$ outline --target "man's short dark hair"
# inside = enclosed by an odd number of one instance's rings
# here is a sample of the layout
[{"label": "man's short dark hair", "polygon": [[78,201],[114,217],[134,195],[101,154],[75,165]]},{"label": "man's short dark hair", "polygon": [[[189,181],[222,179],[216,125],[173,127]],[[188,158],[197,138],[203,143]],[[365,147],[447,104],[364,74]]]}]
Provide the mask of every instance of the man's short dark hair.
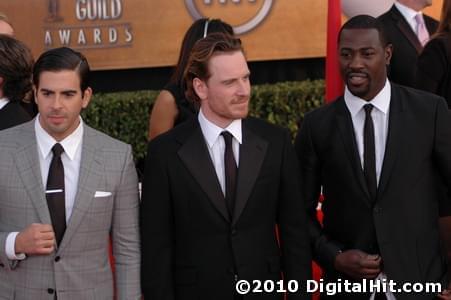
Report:
[{"label": "man's short dark hair", "polygon": [[382,22],[376,18],[368,15],[357,15],[348,20],[341,28],[338,35],[338,43],[340,43],[341,36],[343,30],[348,29],[373,29],[377,30],[379,34],[379,38],[383,47],[385,47],[389,44],[388,40],[384,31]]},{"label": "man's short dark hair", "polygon": [[33,65],[33,57],[28,47],[20,41],[8,35],[0,34],[0,75],[3,79],[2,91],[4,96],[13,102],[16,101],[20,101],[24,100],[26,94],[32,90],[32,86],[31,77]]},{"label": "man's short dark hair", "polygon": [[90,67],[86,58],[83,54],[66,47],[61,47],[46,51],[37,60],[33,69],[33,82],[35,86],[39,86],[39,78],[41,73],[46,71],[55,72],[66,70],[76,71],[79,74],[81,91],[84,92],[89,86]]}]

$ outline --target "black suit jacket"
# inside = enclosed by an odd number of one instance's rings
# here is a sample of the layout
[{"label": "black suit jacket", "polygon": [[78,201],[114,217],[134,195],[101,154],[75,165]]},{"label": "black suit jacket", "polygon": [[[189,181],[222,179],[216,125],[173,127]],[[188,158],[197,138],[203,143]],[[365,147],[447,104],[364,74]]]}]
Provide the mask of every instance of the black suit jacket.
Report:
[{"label": "black suit jacket", "polygon": [[[314,257],[326,271],[326,279],[347,278],[334,270],[333,262],[339,250],[360,249],[368,253],[380,253],[383,261],[383,271],[398,284],[405,282],[444,282],[446,269],[444,256],[441,252],[438,223],[439,216],[451,216],[451,200],[449,192],[451,188],[451,116],[443,99],[431,94],[392,84],[388,133],[382,170],[377,192],[376,204],[372,205],[366,185],[356,144],[351,117],[342,96],[335,102],[307,114],[296,141],[296,149],[301,163],[302,194],[305,198],[310,221],[310,232],[314,249]],[[324,218],[322,227],[316,219],[316,206],[321,186],[323,187],[324,201],[322,206]],[[397,299],[431,299],[430,295],[408,295],[396,294]],[[443,182],[446,186],[449,194],[443,193]],[[369,299],[366,294],[359,299]]]},{"label": "black suit jacket", "polygon": [[[415,87],[415,75],[417,59],[423,48],[415,33],[394,4],[389,11],[381,15],[378,19],[382,21],[385,33],[389,41],[393,46],[393,53],[389,68],[389,79],[395,83],[412,87]],[[438,22],[432,18],[426,15],[424,15],[425,24],[431,36],[438,29]]]},{"label": "black suit jacket", "polygon": [[428,42],[418,59],[416,78],[416,84],[417,88],[436,94],[445,98],[448,104],[448,107],[451,108],[451,33],[445,32],[434,38]]},{"label": "black suit jacket", "polygon": [[0,130],[1,130],[16,126],[31,120],[32,119],[28,113],[24,110],[18,102],[14,102],[10,101],[0,110]]},{"label": "black suit jacket", "polygon": [[[296,156],[292,147],[288,133],[274,126],[255,119],[244,119],[242,124],[243,142],[240,147],[238,178],[235,209],[232,220],[228,215],[224,198],[202,133],[196,118],[155,139],[149,144],[147,164],[143,184],[143,192],[141,212],[142,255],[142,282],[144,297],[151,299],[198,299],[233,300],[235,292],[235,273],[239,280],[279,280],[283,271],[286,280],[293,279],[304,285],[311,273],[311,261],[305,209],[300,197]],[[283,293],[256,293],[247,295],[243,299],[282,299]],[[289,299],[308,299],[303,286],[303,293],[290,294]],[[277,243],[275,224],[279,225],[281,248]]]}]

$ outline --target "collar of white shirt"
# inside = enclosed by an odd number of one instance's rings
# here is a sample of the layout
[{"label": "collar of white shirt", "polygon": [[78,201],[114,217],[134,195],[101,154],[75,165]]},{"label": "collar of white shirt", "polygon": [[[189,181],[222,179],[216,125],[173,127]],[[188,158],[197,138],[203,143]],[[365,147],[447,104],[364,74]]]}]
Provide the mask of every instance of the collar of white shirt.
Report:
[{"label": "collar of white shirt", "polygon": [[239,143],[240,145],[242,142],[242,119],[237,119],[235,120],[225,128],[221,128],[210,121],[206,118],[201,108],[198,115],[198,120],[203,134],[207,143],[210,148],[212,148],[222,131],[226,131],[230,132]]},{"label": "collar of white shirt", "polygon": [[415,16],[420,13],[421,14],[423,13],[420,11],[416,11],[411,8],[406,6],[402,4],[397,1],[395,1],[394,4],[399,11],[412,28],[415,33],[416,31],[416,27],[417,23],[415,19]]},{"label": "collar of white shirt", "polygon": [[357,113],[362,109],[364,105],[369,103],[371,104],[380,111],[385,114],[387,114],[389,110],[390,101],[391,95],[391,85],[387,79],[384,86],[382,89],[374,98],[369,101],[360,98],[352,94],[349,90],[347,86],[345,88],[344,99],[347,106],[351,114],[353,119]]},{"label": "collar of white shirt", "polygon": [[6,98],[0,98],[0,109],[1,109],[9,103],[9,100]]},{"label": "collar of white shirt", "polygon": [[[77,128],[68,136],[58,143],[62,145],[67,156],[70,160],[74,160],[76,152],[81,143],[83,135],[83,121],[80,116],[80,122]],[[35,119],[35,130],[37,143],[41,153],[43,160],[50,154],[52,147],[58,142],[43,129],[39,121],[40,116],[39,113]]]}]

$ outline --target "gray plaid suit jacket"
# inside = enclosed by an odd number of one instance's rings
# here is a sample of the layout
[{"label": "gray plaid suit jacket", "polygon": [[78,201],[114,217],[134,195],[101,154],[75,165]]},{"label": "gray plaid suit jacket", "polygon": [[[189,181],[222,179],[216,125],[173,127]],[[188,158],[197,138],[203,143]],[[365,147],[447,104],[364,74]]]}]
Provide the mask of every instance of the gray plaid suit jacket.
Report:
[{"label": "gray plaid suit jacket", "polygon": [[[78,186],[73,210],[60,246],[53,254],[42,256],[30,256],[21,261],[9,261],[4,251],[6,238],[9,232],[20,231],[32,223],[40,223],[51,224],[40,171],[37,146],[33,121],[0,132],[0,299],[54,299],[53,291],[57,292],[58,300],[71,299],[112,299],[115,291],[118,299],[140,299],[140,248],[138,222],[138,212],[139,202],[137,177],[131,153],[131,147],[85,125],[82,146],[82,154]],[[108,254],[110,233],[112,238],[115,261],[115,288]],[[95,197],[96,191],[111,192],[109,196]]]}]

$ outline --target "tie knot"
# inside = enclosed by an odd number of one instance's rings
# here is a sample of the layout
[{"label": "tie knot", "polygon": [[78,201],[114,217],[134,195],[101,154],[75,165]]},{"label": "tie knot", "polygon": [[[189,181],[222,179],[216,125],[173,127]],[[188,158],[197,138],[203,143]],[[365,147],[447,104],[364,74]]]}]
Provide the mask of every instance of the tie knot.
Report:
[{"label": "tie knot", "polygon": [[415,19],[418,25],[419,24],[424,25],[424,20],[423,15],[419,13],[420,14],[415,15]]},{"label": "tie knot", "polygon": [[52,153],[53,151],[54,156],[60,156],[64,151],[64,149],[60,143],[56,143],[52,148]]},{"label": "tie knot", "polygon": [[365,104],[364,107],[364,109],[367,115],[370,114],[374,106],[371,104]]},{"label": "tie knot", "polygon": [[233,136],[232,135],[231,133],[227,131],[222,131],[224,132],[221,132],[222,137],[223,136],[226,146],[231,145]]}]

